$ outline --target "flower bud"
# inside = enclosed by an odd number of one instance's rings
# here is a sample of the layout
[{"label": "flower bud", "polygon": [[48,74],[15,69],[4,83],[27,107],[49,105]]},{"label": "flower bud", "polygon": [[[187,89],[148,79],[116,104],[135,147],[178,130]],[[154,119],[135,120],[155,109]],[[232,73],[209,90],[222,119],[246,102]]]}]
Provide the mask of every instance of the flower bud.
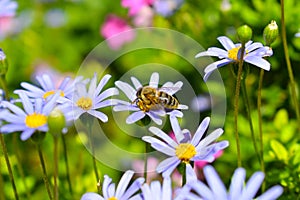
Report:
[{"label": "flower bud", "polygon": [[62,132],[66,125],[66,120],[64,115],[61,110],[57,109],[52,110],[48,117],[47,121],[48,123],[49,131],[53,136],[58,137]]},{"label": "flower bud", "polygon": [[247,25],[242,25],[244,26],[240,26],[237,30],[237,32],[238,40],[243,44],[244,44],[250,40],[251,40],[252,36],[252,29]]},{"label": "flower bud", "polygon": [[6,61],[6,56],[1,48],[0,49],[0,76],[2,76],[6,74],[8,68],[7,59]]},{"label": "flower bud", "polygon": [[266,45],[269,46],[277,39],[278,35],[278,27],[276,23],[276,21],[272,20],[271,23],[266,26],[263,32],[263,37]]}]

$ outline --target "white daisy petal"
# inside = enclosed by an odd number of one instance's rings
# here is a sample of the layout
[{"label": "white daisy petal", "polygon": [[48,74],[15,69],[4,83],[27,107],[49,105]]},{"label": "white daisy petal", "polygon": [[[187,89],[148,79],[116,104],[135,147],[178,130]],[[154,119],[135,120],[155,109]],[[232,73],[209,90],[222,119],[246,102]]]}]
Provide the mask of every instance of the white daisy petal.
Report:
[{"label": "white daisy petal", "polygon": [[159,74],[157,72],[153,72],[155,73],[152,73],[151,78],[150,76],[149,86],[154,88],[158,88],[159,78]]},{"label": "white daisy petal", "polygon": [[126,123],[129,124],[135,123],[137,121],[143,118],[144,116],[145,118],[145,113],[142,111],[138,111],[136,112],[135,112],[128,116],[126,120]]}]

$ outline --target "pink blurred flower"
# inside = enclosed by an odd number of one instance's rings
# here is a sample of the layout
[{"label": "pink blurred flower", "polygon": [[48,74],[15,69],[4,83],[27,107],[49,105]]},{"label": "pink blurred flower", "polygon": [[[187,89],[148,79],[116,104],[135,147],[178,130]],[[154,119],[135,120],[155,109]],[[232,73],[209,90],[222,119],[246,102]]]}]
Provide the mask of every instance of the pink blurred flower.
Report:
[{"label": "pink blurred flower", "polygon": [[[101,34],[106,40],[107,38],[107,42],[111,49],[116,50],[120,48],[125,44],[131,42],[135,37],[135,33],[132,29],[131,26],[128,25],[126,21],[119,17],[114,15],[108,15],[102,27],[101,28]],[[117,37],[110,38],[114,36],[115,36]],[[121,34],[117,36],[116,35],[118,34]]]},{"label": "pink blurred flower", "polygon": [[[157,158],[149,156],[147,162],[147,178],[146,182],[149,183],[155,178],[159,175],[158,174],[156,171],[156,168],[159,162],[159,160]],[[140,176],[143,176],[144,170],[144,160],[135,160],[134,162],[133,160],[132,166],[133,170]]]},{"label": "pink blurred flower", "polygon": [[17,10],[18,5],[16,2],[8,0],[0,0],[0,39],[4,37],[11,32],[12,32],[13,26],[13,18],[15,14],[16,8]]},{"label": "pink blurred flower", "polygon": [[129,8],[129,16],[132,16],[137,14],[144,6],[148,6],[153,4],[154,0],[122,0],[121,3],[122,6],[126,8]]},{"label": "pink blurred flower", "polygon": [[[210,163],[203,161],[197,161],[193,164],[195,164],[195,166],[197,169],[201,169],[208,164]],[[223,150],[218,151],[216,154],[214,154],[215,159],[216,158],[220,157],[223,153]]]},{"label": "pink blurred flower", "polygon": [[153,9],[148,6],[143,6],[136,15],[133,16],[133,24],[137,27],[148,27],[152,25],[152,24],[154,13]]}]

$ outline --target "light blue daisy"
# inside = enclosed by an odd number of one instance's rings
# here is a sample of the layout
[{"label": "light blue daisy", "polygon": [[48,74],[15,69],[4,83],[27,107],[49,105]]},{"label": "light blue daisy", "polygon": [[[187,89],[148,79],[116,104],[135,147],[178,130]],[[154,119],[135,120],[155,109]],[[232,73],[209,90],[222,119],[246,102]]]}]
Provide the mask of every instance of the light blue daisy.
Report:
[{"label": "light blue daisy", "polygon": [[135,180],[130,184],[132,185],[129,184],[134,174],[134,172],[130,170],[129,170],[124,173],[118,184],[117,188],[115,188],[115,184],[113,182],[112,184],[112,179],[106,175],[105,174],[104,179],[102,187],[102,191],[103,197],[98,194],[90,192],[84,194],[81,198],[81,200],[131,200],[138,199],[137,195],[134,194],[141,188],[141,187],[144,182],[144,178],[139,178]]},{"label": "light blue daisy", "polygon": [[171,118],[172,128],[176,138],[176,141],[172,139],[169,135],[165,133],[160,129],[156,127],[150,127],[149,130],[157,137],[147,136],[142,137],[143,141],[150,143],[152,147],[158,151],[170,156],[164,160],[157,166],[156,170],[158,173],[162,173],[163,177],[171,176],[170,175],[180,163],[186,163],[186,169],[187,179],[193,180],[195,176],[192,168],[190,164],[191,161],[202,161],[213,162],[215,158],[214,155],[217,152],[225,148],[229,145],[228,141],[214,142],[222,135],[223,131],[221,128],[215,130],[211,133],[204,137],[203,136],[209,125],[210,119],[209,117],[206,117],[201,123],[192,138],[190,131],[186,129],[182,130],[181,129],[176,118]]},{"label": "light blue daisy", "polygon": [[70,110],[72,110],[74,120],[77,120],[83,113],[87,113],[99,119],[103,122],[108,122],[108,117],[104,113],[98,110],[98,109],[117,104],[117,100],[111,99],[106,99],[114,95],[119,95],[117,88],[109,88],[102,92],[103,89],[111,77],[111,75],[105,75],[100,81],[97,86],[97,74],[95,73],[92,79],[89,84],[88,89],[86,84],[81,82],[75,84],[75,90],[73,96],[72,101],[70,101]]},{"label": "light blue daisy", "polygon": [[282,194],[283,190],[282,186],[277,185],[270,188],[265,192],[259,196],[255,197],[263,181],[264,177],[264,172],[255,172],[251,177],[245,185],[246,172],[244,168],[237,168],[234,173],[231,182],[228,192],[224,184],[213,167],[208,165],[204,167],[204,175],[206,179],[208,186],[203,182],[198,180],[194,182],[187,183],[183,190],[189,190],[193,191],[183,197],[183,196],[179,199],[190,200],[197,200],[201,199],[206,200],[214,200],[218,199],[227,200],[250,200],[254,199],[259,200],[274,200],[278,198]]},{"label": "light blue daisy", "polygon": [[22,131],[21,136],[21,140],[26,140],[32,136],[36,131],[46,132],[48,131],[47,118],[56,105],[56,102],[59,96],[59,93],[56,93],[50,101],[43,103],[43,100],[41,98],[35,99],[33,103],[26,94],[20,91],[19,96],[21,101],[23,105],[23,110],[10,102],[6,101],[2,101],[1,104],[3,107],[10,111],[0,115],[0,120],[6,121],[8,123],[1,127],[1,133],[10,133],[18,131]]},{"label": "light blue daisy", "polygon": [[18,6],[19,5],[15,2],[10,0],[1,0],[0,3],[0,17],[10,17],[15,15],[16,10]]},{"label": "light blue daisy", "polygon": [[45,100],[49,100],[53,95],[54,93],[59,92],[60,96],[58,100],[59,103],[62,103],[71,99],[73,92],[74,94],[75,84],[82,82],[85,83],[88,81],[86,80],[83,81],[83,77],[78,77],[73,80],[69,77],[65,77],[61,82],[58,87],[56,87],[57,83],[47,74],[44,74],[40,76],[36,76],[36,80],[37,80],[40,86],[40,87],[34,85],[26,82],[22,82],[21,85],[25,90],[16,90],[13,92],[18,93],[21,91],[24,92],[31,98],[41,98]]},{"label": "light blue daisy", "polygon": [[[217,38],[226,50],[220,48],[214,47],[210,48],[206,51],[198,53],[195,57],[198,58],[204,56],[214,56],[220,58],[221,60],[214,62],[206,67],[204,70],[205,74],[204,77],[204,81],[206,81],[211,73],[218,68],[228,64],[238,62],[241,43],[235,44],[226,36],[222,36]],[[265,70],[270,71],[270,63],[262,58],[264,57],[273,55],[273,51],[270,47],[264,46],[261,43],[250,41],[245,44],[245,53],[243,58],[245,62],[249,63]]]},{"label": "light blue daisy", "polygon": [[179,9],[183,3],[185,1],[183,0],[157,0],[153,2],[153,7],[156,13],[165,17],[167,17],[173,15],[175,11]]},{"label": "light blue daisy", "polygon": [[[134,88],[126,82],[118,81],[115,82],[115,85],[126,95],[130,102],[127,101],[119,100],[119,103],[112,109],[117,112],[122,111],[131,111],[132,113],[127,117],[126,122],[128,124],[132,124],[145,117],[146,115],[150,117],[156,124],[161,125],[162,121],[161,117],[165,116],[166,114],[178,117],[182,117],[183,113],[178,110],[168,110],[157,108],[159,109],[151,109],[148,111],[143,111],[136,105],[135,101],[137,97],[137,91],[143,86],[137,78],[131,76],[131,80],[134,86]],[[167,82],[163,84],[161,88],[166,88],[165,92],[170,95],[174,94],[181,89],[183,84],[180,80],[174,84],[171,82]],[[150,76],[149,86],[158,89],[159,81],[159,75],[156,71]],[[189,108],[185,105],[179,104],[178,109],[186,109]]]}]

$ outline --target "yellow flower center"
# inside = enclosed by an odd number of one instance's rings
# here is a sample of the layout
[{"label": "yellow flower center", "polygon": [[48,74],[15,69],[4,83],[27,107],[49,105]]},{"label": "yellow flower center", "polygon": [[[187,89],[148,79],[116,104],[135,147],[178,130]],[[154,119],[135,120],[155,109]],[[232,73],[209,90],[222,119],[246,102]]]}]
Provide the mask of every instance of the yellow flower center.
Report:
[{"label": "yellow flower center", "polygon": [[228,58],[232,59],[233,60],[238,61],[238,55],[239,49],[242,47],[235,47],[235,48],[228,50]]},{"label": "yellow flower center", "polygon": [[88,97],[81,97],[76,103],[77,106],[85,110],[87,110],[91,109],[92,105],[92,99]]},{"label": "yellow flower center", "polygon": [[42,126],[46,124],[47,122],[47,116],[43,115],[44,114],[37,113],[33,112],[35,113],[26,116],[25,121],[26,126],[32,128],[37,128]]},{"label": "yellow flower center", "polygon": [[191,158],[195,156],[197,152],[196,153],[196,149],[192,144],[188,143],[183,143],[179,144],[176,148],[175,153],[178,158],[182,161],[188,163]]},{"label": "yellow flower center", "polygon": [[115,197],[111,197],[109,198],[107,199],[109,200],[119,200]]},{"label": "yellow flower center", "polygon": [[[55,94],[56,91],[52,90],[45,92],[43,96],[44,100],[45,99],[54,94]],[[64,97],[64,92],[62,91],[60,91],[60,96]]]}]

